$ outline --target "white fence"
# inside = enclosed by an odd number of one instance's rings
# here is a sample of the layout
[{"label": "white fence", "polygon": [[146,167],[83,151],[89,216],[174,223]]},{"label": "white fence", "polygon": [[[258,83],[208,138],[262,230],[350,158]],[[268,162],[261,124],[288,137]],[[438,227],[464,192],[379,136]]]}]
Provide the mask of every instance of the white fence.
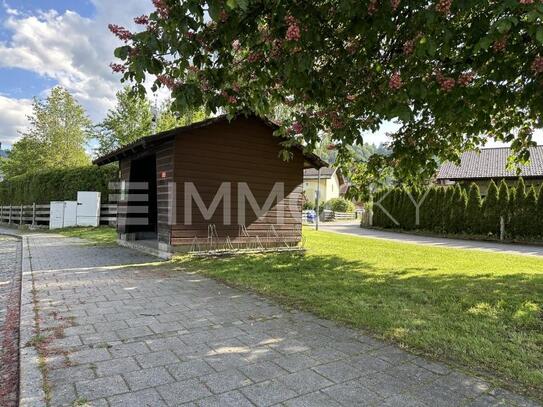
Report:
[{"label": "white fence", "polygon": [[[328,222],[338,220],[352,220],[357,219],[357,212],[336,212],[329,210],[323,210],[320,215],[319,220],[324,222]],[[308,223],[308,214],[312,211],[308,210],[304,210],[302,213],[302,221]]]},{"label": "white fence", "polygon": [[[34,204],[30,205],[16,205],[0,206],[0,223],[14,224],[19,225],[44,226],[49,225],[50,219],[50,204]],[[100,224],[103,225],[107,224],[112,225],[116,225],[117,219],[117,204],[102,204],[100,207]]]}]

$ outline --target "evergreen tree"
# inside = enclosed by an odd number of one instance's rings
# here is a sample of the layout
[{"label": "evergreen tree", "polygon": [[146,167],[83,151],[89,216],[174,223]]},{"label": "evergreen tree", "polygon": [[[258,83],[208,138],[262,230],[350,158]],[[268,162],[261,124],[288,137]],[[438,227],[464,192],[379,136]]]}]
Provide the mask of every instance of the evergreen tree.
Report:
[{"label": "evergreen tree", "polygon": [[443,205],[443,233],[450,233],[453,228],[451,222],[453,218],[453,203],[455,187],[447,187],[445,193]]},{"label": "evergreen tree", "polygon": [[499,184],[498,197],[498,207],[500,219],[502,216],[504,220],[505,229],[506,235],[508,232],[508,227],[510,216],[510,195],[508,186],[506,182],[502,179]]},{"label": "evergreen tree", "polygon": [[537,217],[537,201],[538,203],[537,193],[535,187],[531,186],[528,190],[524,203],[523,214],[523,225],[522,236],[528,238],[532,238],[536,236],[538,232]]},{"label": "evergreen tree", "polygon": [[420,218],[420,223],[419,228],[425,230],[432,230],[435,224],[434,219],[434,210],[436,203],[435,203],[437,192],[436,188],[432,187],[426,191],[426,196],[424,200],[420,206],[419,212]]},{"label": "evergreen tree", "polygon": [[463,225],[463,221],[465,209],[463,206],[462,187],[457,183],[453,189],[453,193],[451,201],[450,217],[449,222],[449,233],[458,233],[462,231]]},{"label": "evergreen tree", "polygon": [[447,196],[447,192],[450,188],[440,187],[438,191],[437,200],[436,199],[437,209],[435,214],[436,216],[436,231],[439,233],[445,233],[445,219],[447,211],[446,208]]},{"label": "evergreen tree", "polygon": [[437,187],[434,200],[433,211],[431,215],[432,221],[432,230],[436,231],[441,232],[442,226],[441,220],[442,218],[441,213],[442,209],[443,195],[444,194],[443,187]]},{"label": "evergreen tree", "polygon": [[495,235],[499,234],[499,219],[498,196],[498,189],[494,181],[492,180],[489,185],[488,191],[483,203],[484,221],[484,226],[483,233],[491,233]]},{"label": "evergreen tree", "polygon": [[477,184],[473,183],[470,186],[467,206],[466,213],[466,225],[468,232],[475,234],[481,233],[482,209],[482,200],[479,188]]},{"label": "evergreen tree", "polygon": [[526,200],[526,187],[523,178],[519,178],[519,180],[516,186],[516,192],[514,205],[511,209],[512,215],[511,226],[513,237],[517,238],[522,236],[525,234],[526,226],[526,216],[525,212]]},{"label": "evergreen tree", "polygon": [[508,216],[508,220],[506,223],[506,233],[510,238],[514,237],[515,217],[516,212],[515,210],[517,203],[517,193],[516,188],[517,187],[513,186],[509,188],[509,195]]},{"label": "evergreen tree", "polygon": [[404,209],[405,223],[405,227],[407,230],[411,230],[415,228],[416,218],[416,209],[413,199],[416,203],[418,200],[418,192],[415,188],[406,190],[405,191],[405,205]]},{"label": "evergreen tree", "polygon": [[536,237],[542,238],[543,236],[543,183],[539,189],[536,213],[536,220],[535,224],[537,224],[538,229],[536,233]]}]

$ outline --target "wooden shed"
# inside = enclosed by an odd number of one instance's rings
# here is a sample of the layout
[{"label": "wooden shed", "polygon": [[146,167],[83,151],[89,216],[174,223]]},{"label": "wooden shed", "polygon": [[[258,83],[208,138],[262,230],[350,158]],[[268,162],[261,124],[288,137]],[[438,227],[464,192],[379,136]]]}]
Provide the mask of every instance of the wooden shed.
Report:
[{"label": "wooden shed", "polygon": [[117,226],[120,243],[158,250],[162,255],[200,245],[232,243],[236,247],[250,246],[259,241],[268,244],[279,243],[296,244],[301,238],[303,169],[328,166],[318,156],[304,152],[300,145],[292,149],[292,158],[286,162],[280,157],[281,139],[273,135],[277,125],[255,116],[238,117],[230,121],[224,115],[203,121],[146,137],[95,160],[95,164],[102,165],[118,161],[120,169],[119,190],[111,193],[118,198],[118,219]]}]

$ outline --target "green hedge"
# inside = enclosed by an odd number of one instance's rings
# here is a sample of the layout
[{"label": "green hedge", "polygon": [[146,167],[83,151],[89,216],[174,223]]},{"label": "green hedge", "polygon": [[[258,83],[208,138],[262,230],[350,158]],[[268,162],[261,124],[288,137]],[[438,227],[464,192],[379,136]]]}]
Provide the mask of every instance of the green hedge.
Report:
[{"label": "green hedge", "polygon": [[118,180],[118,165],[108,165],[103,167],[93,166],[88,166],[69,169],[48,170],[16,177],[0,182],[0,204],[5,205],[11,204],[15,205],[36,203],[45,204],[55,200],[75,200],[77,196],[77,191],[98,191],[102,193],[102,201],[107,203],[108,192],[108,182]]},{"label": "green hedge", "polygon": [[354,212],[356,208],[355,207],[354,203],[345,199],[346,198],[339,197],[337,198],[333,198],[327,201],[325,205],[325,208],[331,210],[335,212]]},{"label": "green hedge", "polygon": [[[478,185],[473,183],[465,188],[458,184],[453,187],[432,187],[422,190],[408,190],[401,188],[380,191],[374,198],[373,212],[373,226],[407,230],[423,230],[446,234],[458,234],[500,236],[500,218],[504,218],[506,237],[510,239],[543,240],[543,188],[527,187],[521,178],[516,186],[509,187],[503,180],[498,186],[492,181],[489,186],[486,197],[482,200]],[[416,207],[412,200],[420,204],[418,225],[416,221]],[[392,220],[386,212],[392,215]]]}]

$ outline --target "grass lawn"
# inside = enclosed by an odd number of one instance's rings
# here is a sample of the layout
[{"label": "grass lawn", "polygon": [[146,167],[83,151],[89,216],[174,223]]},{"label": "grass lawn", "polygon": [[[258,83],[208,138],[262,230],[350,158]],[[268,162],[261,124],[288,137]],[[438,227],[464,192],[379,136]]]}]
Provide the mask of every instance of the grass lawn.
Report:
[{"label": "grass lawn", "polygon": [[74,237],[86,239],[94,243],[99,244],[108,245],[112,245],[116,244],[117,236],[116,229],[112,227],[106,226],[102,226],[98,227],[75,227],[60,229],[53,230],[50,232],[61,234],[68,237]]},{"label": "grass lawn", "polygon": [[467,370],[490,378],[516,391],[524,391],[543,400],[543,258],[499,254],[467,250],[438,248],[306,230],[307,255],[277,254],[242,256],[201,260],[182,257],[176,260],[191,270],[196,270],[230,284],[250,289],[295,307],[311,311],[317,315],[363,329],[418,353],[461,366]]}]

